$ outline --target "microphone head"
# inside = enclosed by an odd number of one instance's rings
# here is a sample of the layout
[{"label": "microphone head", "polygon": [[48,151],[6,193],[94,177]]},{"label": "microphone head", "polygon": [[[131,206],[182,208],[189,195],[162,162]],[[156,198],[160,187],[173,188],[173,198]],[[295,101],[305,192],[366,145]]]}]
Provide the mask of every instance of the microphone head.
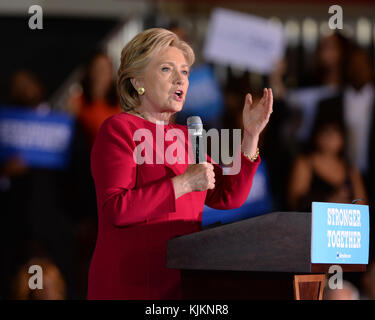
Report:
[{"label": "microphone head", "polygon": [[197,135],[202,135],[203,133],[203,124],[201,118],[198,116],[191,116],[187,118],[187,126],[192,135],[196,136]]}]

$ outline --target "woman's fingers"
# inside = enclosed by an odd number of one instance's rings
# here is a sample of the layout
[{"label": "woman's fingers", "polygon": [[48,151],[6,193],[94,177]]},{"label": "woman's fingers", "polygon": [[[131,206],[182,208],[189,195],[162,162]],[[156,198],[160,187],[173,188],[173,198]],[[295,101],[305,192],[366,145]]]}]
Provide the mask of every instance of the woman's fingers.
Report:
[{"label": "woman's fingers", "polygon": [[267,120],[268,121],[272,112],[273,112],[273,98],[272,89],[268,88],[270,89],[264,89],[266,93],[266,98],[263,104],[263,109],[264,115]]},{"label": "woman's fingers", "polygon": [[258,104],[261,105],[265,104],[267,101],[267,91],[264,87],[263,91],[263,95]]},{"label": "woman's fingers", "polygon": [[266,98],[264,102],[264,108],[265,108],[267,112],[271,112],[272,110],[273,98],[272,89],[264,89],[266,93]]},{"label": "woman's fingers", "polygon": [[269,90],[268,88],[269,92],[269,97],[268,106],[271,114],[273,111],[273,95],[271,87]]},{"label": "woman's fingers", "polygon": [[245,107],[249,107],[250,108],[252,104],[252,95],[249,93],[248,93],[245,98]]},{"label": "woman's fingers", "polygon": [[269,98],[269,94],[268,89],[265,88],[264,90],[265,94],[265,101],[268,102]]},{"label": "woman's fingers", "polygon": [[[270,88],[264,88],[263,91],[263,95],[258,104],[256,104],[262,106],[263,110],[268,114],[272,113],[273,111],[273,96],[272,89]],[[251,107],[252,105],[252,96],[249,92],[246,96],[245,104],[245,108],[247,106]]]}]

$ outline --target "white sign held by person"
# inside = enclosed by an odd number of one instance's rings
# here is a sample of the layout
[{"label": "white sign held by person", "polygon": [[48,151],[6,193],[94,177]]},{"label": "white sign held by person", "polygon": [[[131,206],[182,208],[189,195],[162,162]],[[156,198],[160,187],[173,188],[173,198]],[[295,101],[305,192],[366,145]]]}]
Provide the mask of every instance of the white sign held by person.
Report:
[{"label": "white sign held by person", "polygon": [[234,11],[219,8],[213,11],[207,33],[203,53],[206,60],[221,64],[228,64],[233,66],[245,68],[258,73],[265,74],[269,74],[273,69],[277,61],[283,57],[284,51],[284,34],[282,26],[263,18],[248,14],[239,13]]}]

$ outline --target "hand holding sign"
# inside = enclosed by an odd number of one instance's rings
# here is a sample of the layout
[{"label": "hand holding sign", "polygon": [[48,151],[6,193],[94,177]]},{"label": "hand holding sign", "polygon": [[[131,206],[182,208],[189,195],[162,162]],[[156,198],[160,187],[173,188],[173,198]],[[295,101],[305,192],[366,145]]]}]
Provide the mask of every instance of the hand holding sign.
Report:
[{"label": "hand holding sign", "polygon": [[[25,107],[10,107],[2,106],[0,109],[0,162],[6,163],[4,170],[8,172],[8,175],[15,175],[22,174],[26,169],[21,159],[30,167],[46,168],[53,169],[63,169],[68,165],[70,154],[70,148],[73,135],[73,117],[61,112],[55,111],[44,114],[39,113],[32,109]],[[8,161],[11,157],[13,159]]]},{"label": "hand holding sign", "polygon": [[204,56],[206,60],[221,64],[242,67],[261,74],[270,74],[274,68],[275,64],[283,57],[285,45],[284,32],[281,25],[260,17],[252,15],[220,8],[217,8],[213,10],[203,51]]}]

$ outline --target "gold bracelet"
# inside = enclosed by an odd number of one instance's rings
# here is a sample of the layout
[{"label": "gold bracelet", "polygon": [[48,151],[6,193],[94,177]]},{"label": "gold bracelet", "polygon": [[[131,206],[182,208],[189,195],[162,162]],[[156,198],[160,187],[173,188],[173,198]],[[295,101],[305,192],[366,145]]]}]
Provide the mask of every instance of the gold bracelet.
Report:
[{"label": "gold bracelet", "polygon": [[259,156],[259,148],[257,148],[256,151],[255,155],[251,156],[246,154],[242,151],[242,152],[244,155],[246,157],[253,162],[256,161]]}]

